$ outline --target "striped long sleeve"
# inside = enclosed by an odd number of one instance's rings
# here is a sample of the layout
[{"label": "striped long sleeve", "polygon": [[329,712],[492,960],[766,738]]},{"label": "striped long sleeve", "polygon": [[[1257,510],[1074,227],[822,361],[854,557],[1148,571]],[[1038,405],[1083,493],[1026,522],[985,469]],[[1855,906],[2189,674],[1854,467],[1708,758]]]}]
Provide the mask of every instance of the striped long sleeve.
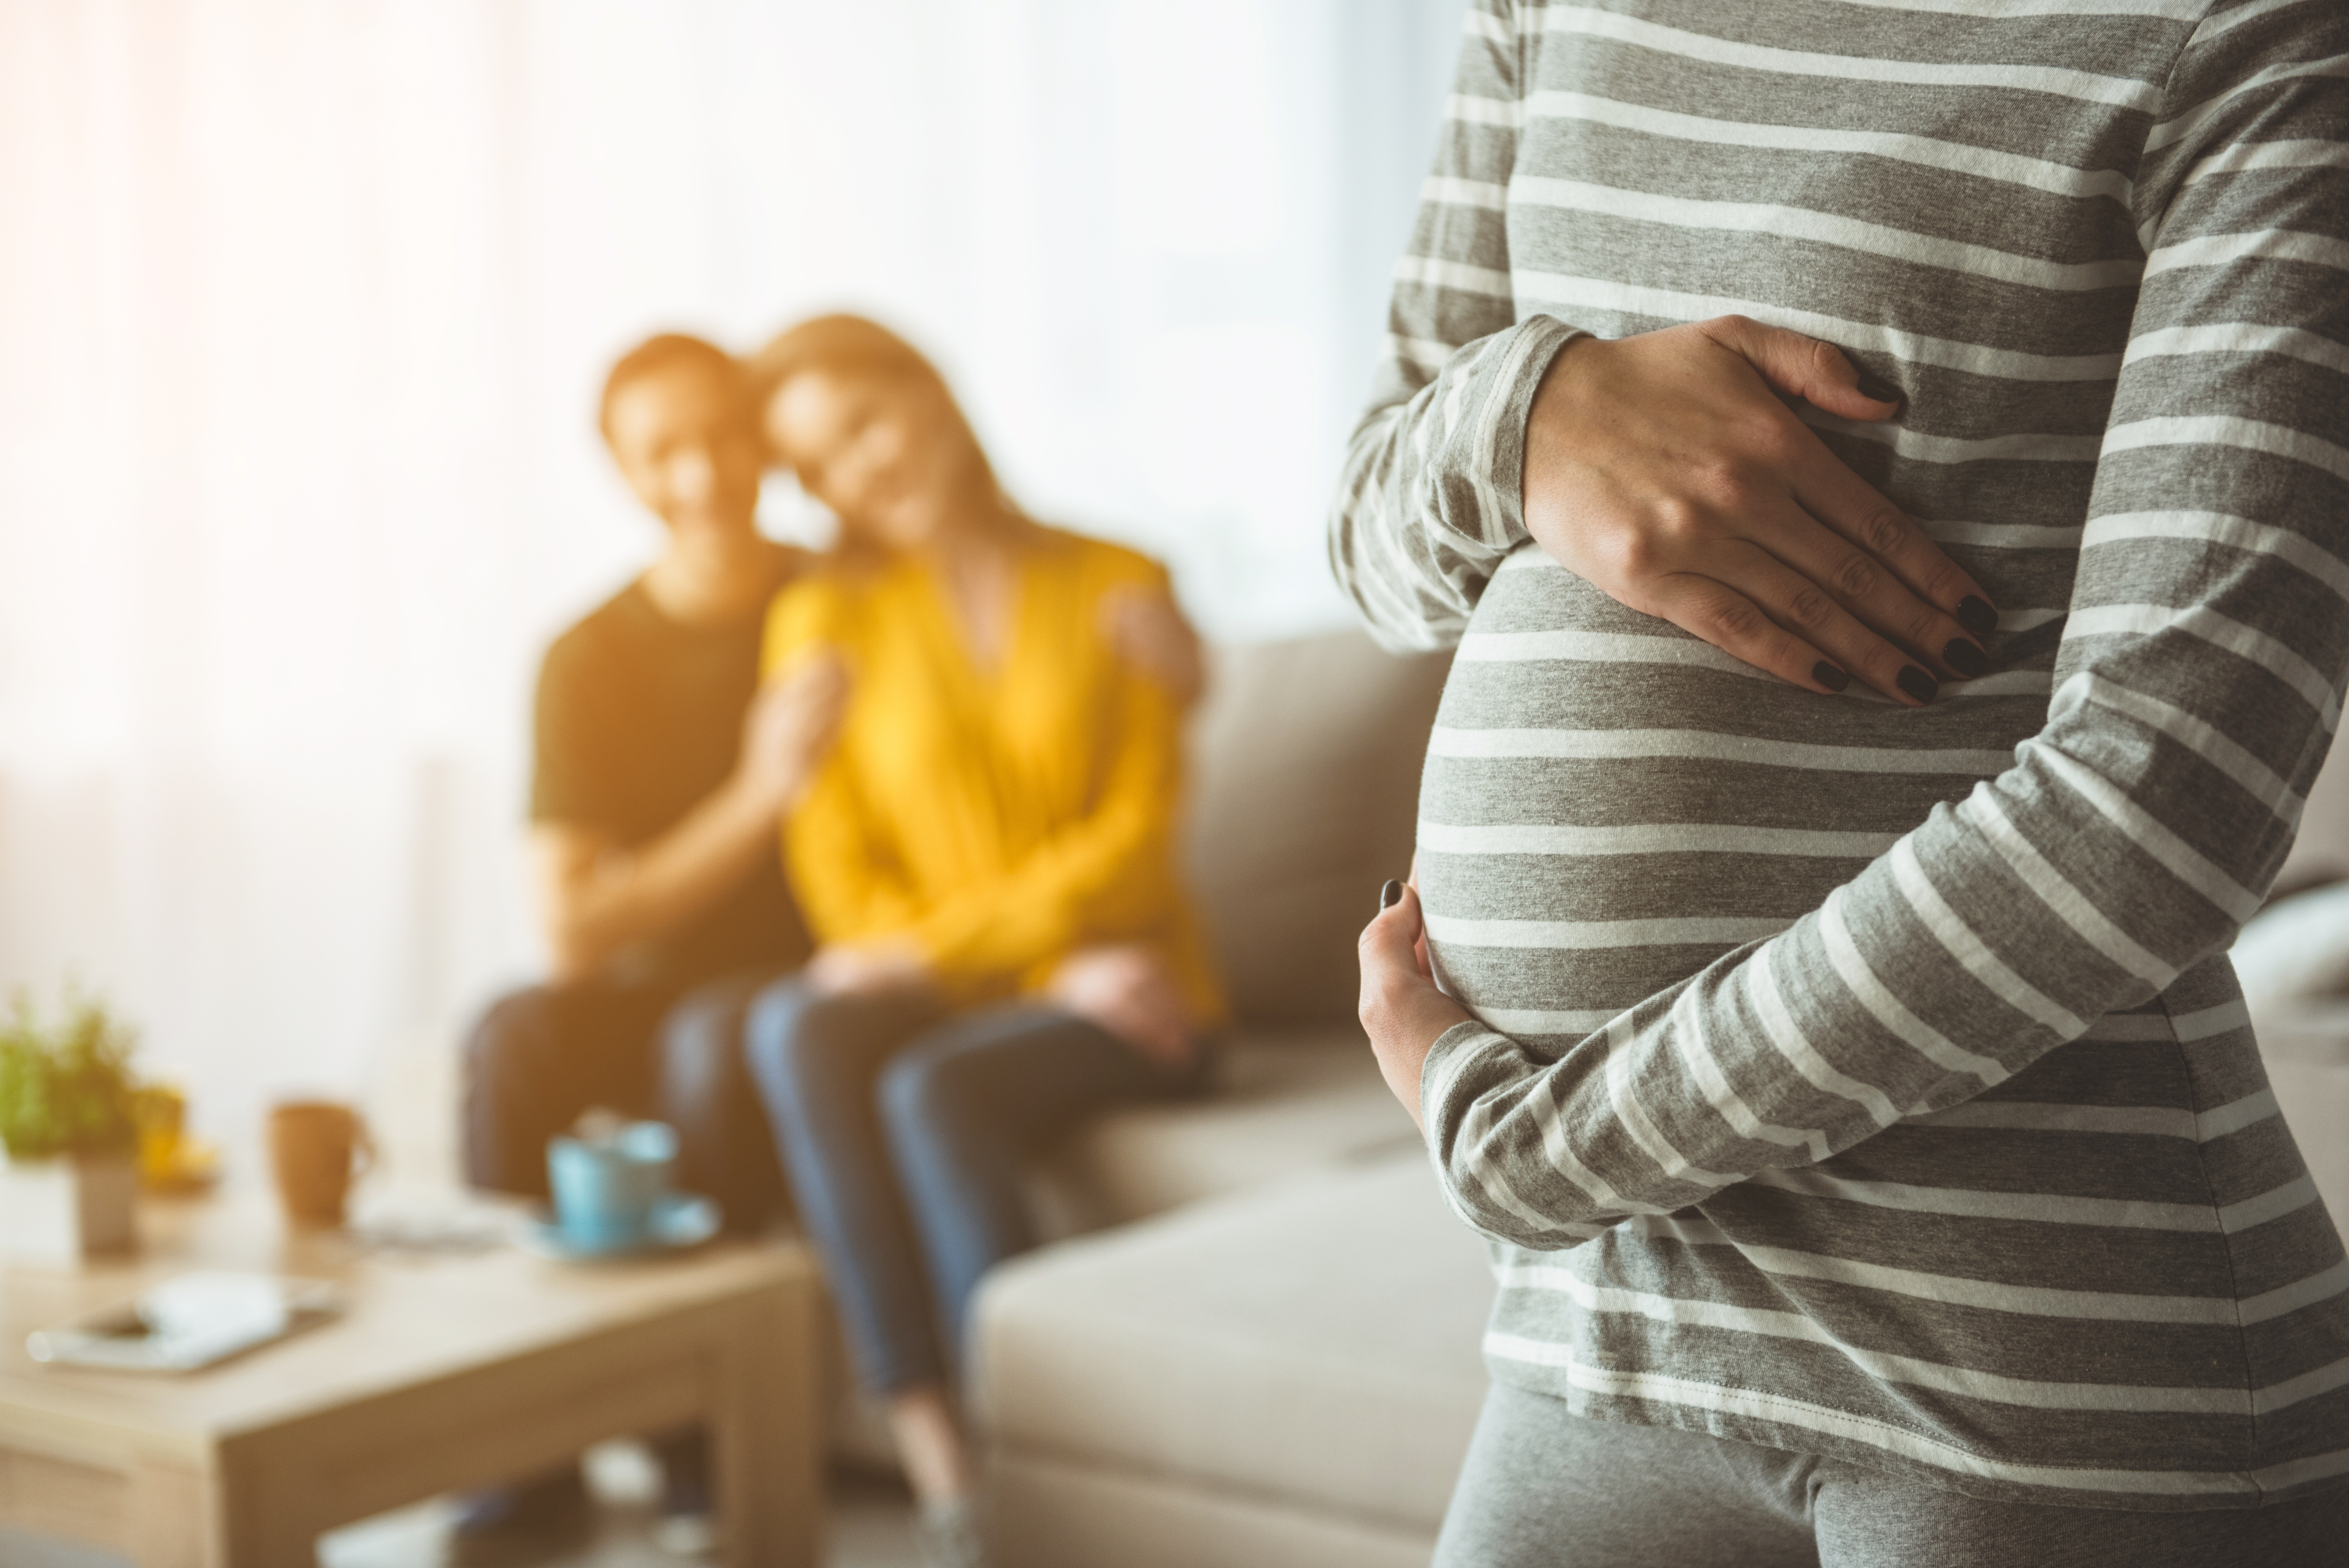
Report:
[{"label": "striped long sleeve", "polygon": [[[1430,1144],[1454,1209],[1512,1257],[1490,1353],[1566,1394],[1725,1434],[1963,1474],[1988,1489],[2069,1487],[2135,1506],[2212,1506],[2349,1472],[2349,1264],[2265,1092],[2223,953],[2280,864],[2339,718],[2349,640],[2349,11],[2328,3],[2153,4],[2138,16],[1858,5],[1733,17],[1677,5],[1485,7],[1474,17],[1444,151],[1395,295],[1395,354],[1353,449],[1331,535],[1342,582],[1387,644],[1460,645],[1423,787],[1420,848],[1432,954],[1475,1017],[1436,1042],[1421,1083]],[[1806,413],[1841,457],[1920,518],[2008,610],[1990,673],[1915,717],[1780,687],[1579,584],[1526,545],[1516,494],[1525,401],[1567,325],[1614,335],[1732,310],[1829,338],[1907,395],[1897,427],[1866,430]],[[2243,1339],[2220,1352],[2183,1326],[2143,1341],[2144,1388],[2089,1394],[2115,1377],[2079,1325],[2229,1323]],[[2053,1408],[2221,1411],[2144,1432]],[[2130,1141],[2177,1114],[2189,1151]],[[1837,1347],[1832,1369],[1785,1358],[1805,1340]]]},{"label": "striped long sleeve", "polygon": [[[2049,721],[2005,772],[1921,825],[1794,927],[1632,1008],[1561,1057],[1469,1024],[1441,1040],[1423,1078],[1428,1124],[1456,1203],[1481,1231],[1527,1246],[1566,1246],[1629,1214],[1678,1210],[1762,1171],[1820,1160],[1907,1116],[1970,1099],[2108,1013],[2144,1002],[2232,941],[2288,850],[2302,799],[2331,741],[2349,656],[2349,99],[2334,56],[2349,56],[2349,26],[2303,29],[2295,61],[2220,35],[2185,52],[2147,140],[2133,205],[2149,255],[2097,468]],[[1355,488],[1334,534],[1363,614],[1394,644],[1454,639],[1493,565],[1526,536],[1512,480],[1532,383],[1568,328],[1541,316],[1467,344],[1409,399],[1374,413],[1355,448]],[[1403,268],[1392,379],[1407,380],[1421,324],[1444,320],[1444,302],[1403,304],[1435,268],[1416,260]],[[1457,119],[1442,181],[1506,172],[1506,143]],[[1422,241],[1442,250],[1488,223],[1482,206],[1423,218]],[[1506,46],[1475,36],[1468,51],[1480,77]],[[1423,604],[1413,623],[1388,618],[1403,603]]]},{"label": "striped long sleeve", "polygon": [[1505,199],[1516,151],[1518,52],[1512,4],[1472,12],[1447,129],[1410,251],[1398,266],[1388,342],[1371,408],[1350,445],[1330,529],[1332,569],[1378,640],[1395,651],[1431,649],[1457,641],[1486,578],[1509,550],[1526,538],[1521,501],[1524,427],[1541,374],[1574,331],[1551,316],[1537,315],[1518,323],[1510,301]]}]

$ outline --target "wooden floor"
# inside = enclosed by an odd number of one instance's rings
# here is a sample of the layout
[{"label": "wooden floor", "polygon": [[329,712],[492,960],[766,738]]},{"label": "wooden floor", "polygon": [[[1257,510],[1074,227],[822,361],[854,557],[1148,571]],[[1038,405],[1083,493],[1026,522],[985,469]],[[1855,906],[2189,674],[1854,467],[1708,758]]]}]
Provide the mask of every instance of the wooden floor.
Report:
[{"label": "wooden floor", "polygon": [[[611,1444],[590,1455],[589,1474],[601,1505],[600,1529],[593,1543],[513,1562],[511,1568],[694,1568],[702,1559],[672,1555],[654,1542],[649,1504],[655,1482],[650,1458],[633,1445]],[[826,1568],[920,1568],[912,1531],[912,1506],[901,1484],[859,1475],[834,1475],[828,1501],[831,1535]],[[441,1568],[450,1511],[446,1502],[428,1502],[337,1531],[321,1541],[319,1568]],[[84,1549],[53,1544],[0,1528],[0,1563],[8,1568],[126,1568],[126,1559]]]}]

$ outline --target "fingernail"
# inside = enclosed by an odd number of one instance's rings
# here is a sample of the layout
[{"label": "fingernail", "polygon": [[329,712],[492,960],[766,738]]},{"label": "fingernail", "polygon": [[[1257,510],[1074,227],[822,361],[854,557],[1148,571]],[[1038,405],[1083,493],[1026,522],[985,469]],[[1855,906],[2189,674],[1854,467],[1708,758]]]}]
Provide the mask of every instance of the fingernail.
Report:
[{"label": "fingernail", "polygon": [[1896,686],[1920,703],[1930,703],[1938,694],[1939,683],[1924,670],[1916,666],[1904,666],[1896,678]]},{"label": "fingernail", "polygon": [[1976,644],[1963,639],[1951,639],[1943,649],[1943,661],[1968,679],[1978,676],[1987,669],[1989,662],[1986,652]]},{"label": "fingernail", "polygon": [[1956,606],[1954,617],[1967,629],[1978,637],[1986,636],[1996,628],[1999,619],[1998,611],[1979,596],[1968,595]]},{"label": "fingernail", "polygon": [[1835,665],[1823,660],[1815,665],[1813,675],[1815,681],[1834,692],[1841,693],[1848,686],[1850,678],[1847,673]]},{"label": "fingernail", "polygon": [[1380,908],[1381,912],[1398,903],[1402,894],[1403,884],[1400,880],[1390,879],[1383,883],[1380,895]]}]

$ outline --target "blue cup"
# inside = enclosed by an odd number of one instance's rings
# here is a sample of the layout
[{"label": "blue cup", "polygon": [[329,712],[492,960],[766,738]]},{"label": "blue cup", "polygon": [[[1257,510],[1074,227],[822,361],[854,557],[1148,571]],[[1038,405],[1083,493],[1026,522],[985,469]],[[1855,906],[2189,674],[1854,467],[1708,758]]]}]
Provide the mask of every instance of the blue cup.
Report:
[{"label": "blue cup", "polygon": [[677,1150],[677,1137],[670,1128],[660,1122],[640,1121],[623,1125],[607,1135],[590,1138],[558,1136],[548,1144],[548,1168],[557,1227],[566,1243],[587,1252],[622,1251],[641,1246],[652,1239],[654,1220],[660,1200],[667,1194]]}]

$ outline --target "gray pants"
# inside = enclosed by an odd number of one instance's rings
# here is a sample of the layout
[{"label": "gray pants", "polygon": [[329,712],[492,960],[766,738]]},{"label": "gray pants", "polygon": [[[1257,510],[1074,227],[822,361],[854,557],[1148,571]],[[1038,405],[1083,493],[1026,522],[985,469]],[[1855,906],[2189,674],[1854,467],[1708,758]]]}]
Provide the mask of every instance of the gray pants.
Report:
[{"label": "gray pants", "polygon": [[2261,1509],[2153,1512],[1984,1501],[1871,1469],[1680,1430],[1582,1419],[1551,1397],[1497,1384],[1489,1390],[1435,1552],[1435,1568],[2333,1568],[2349,1562],[2349,1484]]}]

